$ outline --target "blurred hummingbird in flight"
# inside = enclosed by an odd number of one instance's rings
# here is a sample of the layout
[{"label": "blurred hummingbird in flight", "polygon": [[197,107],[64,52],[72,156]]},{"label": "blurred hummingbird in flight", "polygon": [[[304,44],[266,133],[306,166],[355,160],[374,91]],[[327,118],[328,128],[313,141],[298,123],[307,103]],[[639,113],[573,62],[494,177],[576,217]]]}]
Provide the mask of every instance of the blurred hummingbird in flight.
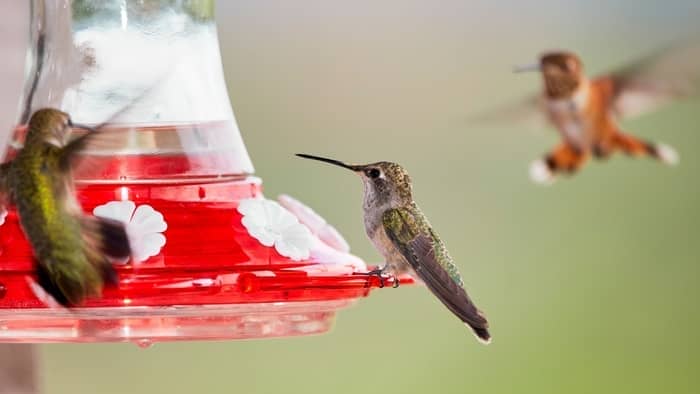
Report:
[{"label": "blurred hummingbird in flight", "polygon": [[389,162],[380,162],[362,165],[349,165],[337,160],[304,154],[296,154],[300,157],[325,162],[351,170],[360,176],[364,185],[364,201],[363,205],[365,230],[374,245],[386,260],[385,266],[367,274],[379,276],[382,281],[384,275],[393,276],[395,280],[398,275],[408,273],[422,280],[434,295],[454,314],[471,329],[479,340],[489,344],[491,337],[485,316],[475,305],[465,291],[462,277],[443,243],[413,199],[411,181],[408,174],[400,165]]},{"label": "blurred hummingbird in flight", "polygon": [[[100,295],[104,284],[116,284],[117,276],[107,256],[126,259],[131,253],[128,238],[123,224],[117,221],[90,216],[83,213],[76,199],[72,175],[72,168],[77,155],[99,132],[87,126],[73,124],[68,114],[55,109],[41,109],[33,113],[29,121],[24,145],[13,159],[0,165],[0,201],[4,204],[15,203],[21,226],[32,248],[36,261],[37,283],[59,303],[65,306],[78,306],[88,297]],[[90,131],[79,137],[69,139],[72,127]]]},{"label": "blurred hummingbird in flight", "polygon": [[560,133],[561,143],[540,159],[533,162],[530,168],[530,175],[534,182],[549,183],[562,173],[572,174],[581,168],[591,156],[604,160],[617,151],[636,157],[650,157],[670,165],[677,164],[679,158],[675,150],[670,146],[645,140],[623,131],[618,122],[619,117],[639,115],[671,101],[697,93],[700,80],[700,57],[697,46],[687,45],[676,45],[640,60],[618,70],[590,79],[586,76],[582,61],[575,53],[564,51],[556,51],[543,54],[535,65],[516,67],[515,72],[536,71],[542,75],[544,88],[539,97],[530,98],[516,107],[499,112],[505,119],[515,113],[524,113],[536,112],[538,105],[548,120]]}]

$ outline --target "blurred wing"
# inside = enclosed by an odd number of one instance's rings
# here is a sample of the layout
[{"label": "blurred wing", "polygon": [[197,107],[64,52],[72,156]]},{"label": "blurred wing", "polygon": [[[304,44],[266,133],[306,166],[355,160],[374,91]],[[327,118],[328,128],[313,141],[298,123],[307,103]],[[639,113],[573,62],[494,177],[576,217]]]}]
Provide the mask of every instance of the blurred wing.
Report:
[{"label": "blurred wing", "polygon": [[101,126],[93,131],[80,130],[72,132],[72,138],[61,150],[59,159],[60,169],[67,170],[73,168],[80,162],[81,165],[97,165],[97,162],[85,158],[81,153],[87,150],[115,151],[124,148],[126,138],[126,134],[121,131],[110,131],[108,126]]},{"label": "blurred wing", "polygon": [[[110,131],[109,126],[119,121],[122,116],[134,107],[144,102],[144,100],[168,79],[172,73],[172,69],[164,73],[153,83],[132,97],[130,102],[119,109],[111,115],[108,119],[101,123],[90,127],[91,131],[84,129],[77,132],[73,130],[74,137],[69,141],[63,149],[60,159],[61,168],[68,169],[76,165],[76,159],[81,151],[90,150],[114,151],[123,148],[128,144],[127,137],[130,135],[128,130]],[[87,163],[80,163],[83,165],[97,165],[95,161],[87,160]],[[86,161],[84,157],[81,161]]]},{"label": "blurred wing", "polygon": [[[417,214],[413,211],[405,208],[390,209],[384,214],[383,219],[384,228],[388,237],[392,241],[433,294],[439,298],[442,303],[465,323],[470,326],[479,339],[487,342],[490,340],[487,321],[470,299],[462,286],[461,279],[454,265],[447,254],[442,243],[429,228],[421,214]],[[442,257],[442,265],[438,256]]]},{"label": "blurred wing", "polygon": [[700,43],[698,39],[691,42],[686,42],[662,49],[630,65],[599,79],[610,78],[612,83],[612,93],[613,107],[618,116],[633,117],[654,110],[674,100],[697,95],[700,91]]},{"label": "blurred wing", "polygon": [[534,128],[543,128],[546,124],[547,119],[543,111],[543,100],[541,95],[533,95],[524,98],[478,114],[468,117],[467,122],[476,124],[500,126],[510,126],[514,125],[523,126]]}]

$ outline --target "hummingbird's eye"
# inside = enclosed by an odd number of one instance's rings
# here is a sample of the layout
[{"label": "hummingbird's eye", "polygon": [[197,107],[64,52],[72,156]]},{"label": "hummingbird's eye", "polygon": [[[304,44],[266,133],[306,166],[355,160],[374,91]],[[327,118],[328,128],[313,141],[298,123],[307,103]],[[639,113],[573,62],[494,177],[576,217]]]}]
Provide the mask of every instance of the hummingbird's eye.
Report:
[{"label": "hummingbird's eye", "polygon": [[379,177],[381,173],[379,169],[373,168],[372,169],[366,170],[365,173],[369,178],[375,179]]}]

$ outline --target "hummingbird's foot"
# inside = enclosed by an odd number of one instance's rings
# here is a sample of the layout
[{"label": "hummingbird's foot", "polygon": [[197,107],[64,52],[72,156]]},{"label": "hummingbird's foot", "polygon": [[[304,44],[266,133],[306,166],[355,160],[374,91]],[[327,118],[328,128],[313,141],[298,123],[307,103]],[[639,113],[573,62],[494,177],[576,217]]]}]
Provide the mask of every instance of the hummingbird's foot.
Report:
[{"label": "hummingbird's foot", "polygon": [[385,287],[385,283],[384,268],[377,268],[366,273],[370,277],[375,276],[379,279],[380,283],[379,284],[379,288],[383,288]]},{"label": "hummingbird's foot", "polygon": [[384,281],[381,275],[381,270],[376,269],[368,272],[361,272],[363,273],[357,272],[353,273],[353,275],[364,276],[368,278],[365,284],[366,289],[367,288],[371,287],[370,281],[369,280],[372,276],[376,276],[379,277],[380,281],[380,288],[384,287]]},{"label": "hummingbird's foot", "polygon": [[384,288],[388,279],[391,279],[392,283],[392,288],[398,288],[400,284],[400,281],[397,276],[390,274],[386,274],[386,267],[378,268],[370,271],[365,274],[371,277],[372,276],[376,276],[379,280],[379,288]]}]

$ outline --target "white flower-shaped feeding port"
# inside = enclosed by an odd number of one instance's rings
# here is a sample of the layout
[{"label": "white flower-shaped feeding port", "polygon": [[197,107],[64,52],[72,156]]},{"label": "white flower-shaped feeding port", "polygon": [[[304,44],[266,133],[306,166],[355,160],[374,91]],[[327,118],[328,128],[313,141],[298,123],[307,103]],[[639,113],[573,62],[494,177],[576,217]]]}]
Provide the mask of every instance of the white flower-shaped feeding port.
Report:
[{"label": "white flower-shaped feeding port", "polygon": [[312,209],[301,202],[288,195],[280,195],[278,198],[279,203],[286,209],[296,216],[300,222],[309,228],[313,236],[313,243],[310,254],[310,261],[323,263],[323,266],[303,267],[299,267],[298,269],[315,271],[317,274],[322,271],[329,274],[347,272],[347,271],[362,272],[367,270],[366,264],[358,257],[350,254],[350,246],[338,231],[317,213]]},{"label": "white flower-shaped feeding port", "polygon": [[167,228],[167,223],[165,222],[162,214],[146,204],[137,206],[133,201],[111,201],[106,204],[95,207],[93,213],[95,216],[117,220],[122,222],[126,225],[126,230],[132,250],[132,259],[134,263],[140,263],[155,255],[159,254],[166,241],[166,237],[162,234]]},{"label": "white flower-shaped feeding port", "polygon": [[341,252],[350,252],[350,247],[348,243],[336,229],[325,221],[320,215],[298,200],[288,195],[280,195],[278,198],[279,203],[285,208],[296,216],[302,224],[306,225],[311,231],[315,235],[322,241],[329,246]]},{"label": "white flower-shaped feeding port", "polygon": [[309,258],[311,247],[314,241],[310,230],[305,226],[291,213],[285,209],[277,202],[265,199],[252,198],[242,200],[237,209],[243,216],[241,222],[251,236],[256,239],[263,245],[269,247],[274,246],[275,250],[281,255],[297,261]]},{"label": "white flower-shaped feeding port", "polygon": [[0,226],[2,226],[5,222],[8,212],[5,207],[0,207]]}]

